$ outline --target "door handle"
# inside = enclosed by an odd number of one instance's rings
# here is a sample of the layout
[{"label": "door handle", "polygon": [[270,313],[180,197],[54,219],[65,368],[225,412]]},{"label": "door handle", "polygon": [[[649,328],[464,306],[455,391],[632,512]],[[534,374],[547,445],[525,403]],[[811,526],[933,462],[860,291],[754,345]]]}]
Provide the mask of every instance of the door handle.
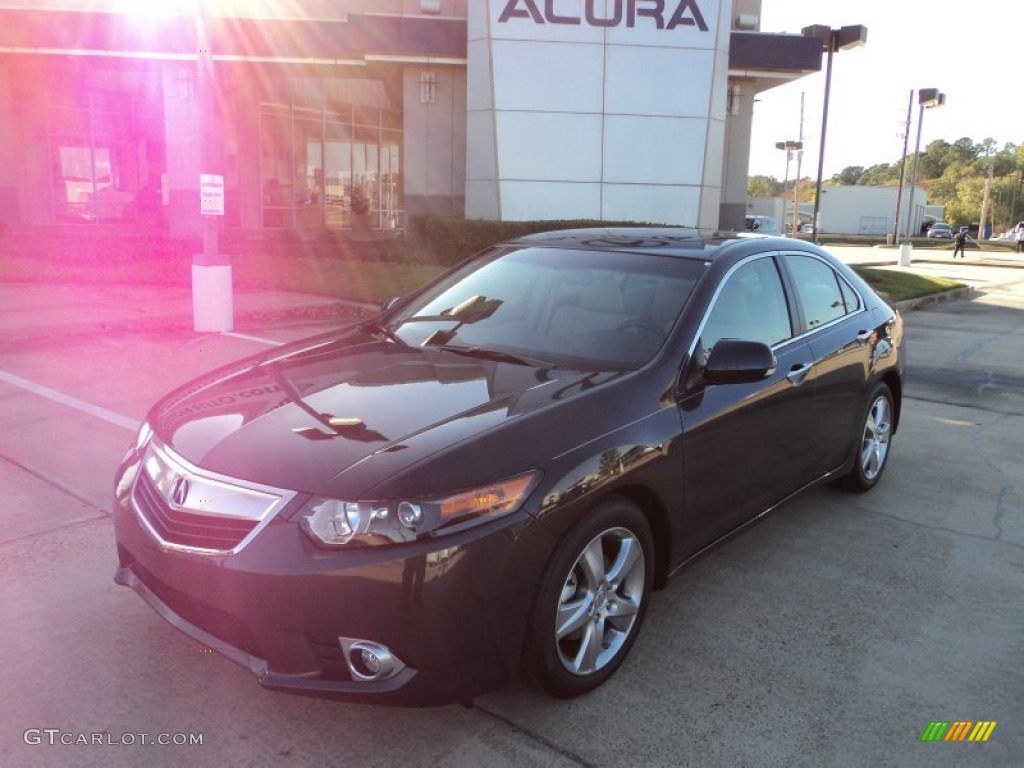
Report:
[{"label": "door handle", "polygon": [[875,330],[861,330],[856,334],[856,340],[859,344],[864,345],[870,342],[874,338],[876,334]]},{"label": "door handle", "polygon": [[786,378],[795,386],[799,386],[803,383],[813,366],[813,363],[799,363],[792,366],[790,372],[786,374]]}]

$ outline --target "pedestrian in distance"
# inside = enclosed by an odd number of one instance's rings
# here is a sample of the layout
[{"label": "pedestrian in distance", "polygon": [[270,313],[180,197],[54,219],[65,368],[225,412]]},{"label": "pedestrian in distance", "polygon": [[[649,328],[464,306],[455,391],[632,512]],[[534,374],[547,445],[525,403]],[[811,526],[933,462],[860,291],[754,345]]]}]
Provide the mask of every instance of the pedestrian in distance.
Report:
[{"label": "pedestrian in distance", "polygon": [[965,259],[965,249],[968,236],[967,228],[962,226],[954,237],[954,251],[953,258],[955,259],[959,252],[961,259]]}]

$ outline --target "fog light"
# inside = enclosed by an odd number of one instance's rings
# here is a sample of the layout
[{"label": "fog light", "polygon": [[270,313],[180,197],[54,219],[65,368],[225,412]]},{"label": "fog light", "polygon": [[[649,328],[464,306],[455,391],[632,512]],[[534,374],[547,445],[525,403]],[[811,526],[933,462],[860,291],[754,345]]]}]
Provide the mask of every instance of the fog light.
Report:
[{"label": "fog light", "polygon": [[380,673],[381,666],[379,657],[371,650],[364,649],[360,651],[360,658],[362,665],[369,675],[375,677]]},{"label": "fog light", "polygon": [[404,663],[400,660],[385,646],[370,641],[339,637],[339,642],[347,665],[354,681],[368,682],[386,680],[393,677],[401,672],[406,668]]}]

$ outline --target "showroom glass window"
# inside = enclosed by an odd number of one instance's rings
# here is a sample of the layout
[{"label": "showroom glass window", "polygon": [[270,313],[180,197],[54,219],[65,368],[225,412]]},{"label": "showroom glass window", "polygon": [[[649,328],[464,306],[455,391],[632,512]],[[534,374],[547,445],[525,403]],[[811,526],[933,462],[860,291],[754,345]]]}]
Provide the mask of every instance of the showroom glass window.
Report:
[{"label": "showroom glass window", "polygon": [[797,287],[798,301],[802,310],[807,329],[812,330],[822,327],[858,309],[860,305],[856,294],[848,284],[826,263],[813,257],[793,254],[785,256],[787,266]]},{"label": "showroom glass window", "polygon": [[260,121],[262,204],[263,227],[307,229],[388,229],[396,226],[402,214],[401,183],[401,115],[393,108],[383,81],[371,79],[292,77],[280,79],[260,102]]},{"label": "showroom glass window", "polygon": [[44,73],[46,131],[52,186],[53,220],[58,223],[89,223],[106,221],[137,220],[160,215],[161,175],[166,168],[161,81],[155,68],[138,62],[118,63],[85,61]]},{"label": "showroom glass window", "polygon": [[792,334],[789,311],[783,286],[774,258],[760,257],[741,265],[727,277],[714,301],[701,335],[701,342],[705,352],[709,352],[716,342],[724,337],[760,342],[773,346],[790,338]]}]

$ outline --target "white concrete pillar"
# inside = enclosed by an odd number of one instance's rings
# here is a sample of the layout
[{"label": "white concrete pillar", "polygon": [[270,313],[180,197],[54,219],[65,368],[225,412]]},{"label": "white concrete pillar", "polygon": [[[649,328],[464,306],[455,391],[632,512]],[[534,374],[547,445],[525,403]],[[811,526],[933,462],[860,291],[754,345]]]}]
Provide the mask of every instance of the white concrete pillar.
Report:
[{"label": "white concrete pillar", "polygon": [[900,249],[898,263],[899,266],[910,266],[912,261],[913,247],[911,243],[907,242],[900,245]]},{"label": "white concrete pillar", "polygon": [[223,332],[233,330],[233,312],[232,267],[223,265],[213,266],[203,266],[192,264],[192,291],[194,330],[198,332]]}]

